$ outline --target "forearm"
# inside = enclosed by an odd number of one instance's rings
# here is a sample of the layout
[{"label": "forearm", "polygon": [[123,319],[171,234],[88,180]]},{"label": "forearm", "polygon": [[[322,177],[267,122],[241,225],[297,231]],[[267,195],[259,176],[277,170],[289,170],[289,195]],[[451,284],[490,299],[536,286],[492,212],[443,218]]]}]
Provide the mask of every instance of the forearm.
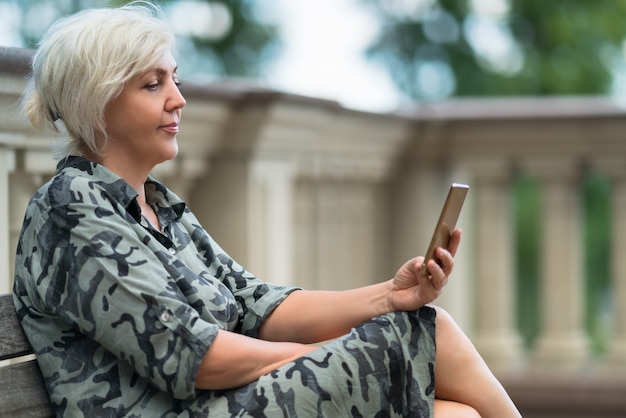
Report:
[{"label": "forearm", "polygon": [[[421,272],[424,261],[423,257],[416,257],[404,263],[392,279],[372,285],[345,291],[310,291],[302,290],[291,293],[265,320],[260,330],[259,337],[271,341],[292,341],[302,343],[314,343],[338,337],[346,333],[352,328],[376,316],[396,310],[408,311],[417,309],[434,300],[438,297],[446,283],[453,266],[452,254],[447,250],[437,247],[436,256],[441,265],[434,260],[428,261],[426,273]],[[460,239],[460,230],[456,230],[451,239],[451,251],[455,251]]]},{"label": "forearm", "polygon": [[202,360],[195,382],[196,389],[214,390],[235,388],[252,382],[275,369],[296,359],[315,349],[316,347],[295,343],[279,342],[269,342],[226,331],[220,331]]},{"label": "forearm", "polygon": [[260,338],[272,341],[294,341],[302,343],[313,343],[338,337],[346,333],[352,328],[374,317],[390,311],[390,293],[393,286],[391,280],[380,283],[351,290],[339,291],[312,291],[304,290],[294,292],[287,297],[265,321],[260,331]]}]

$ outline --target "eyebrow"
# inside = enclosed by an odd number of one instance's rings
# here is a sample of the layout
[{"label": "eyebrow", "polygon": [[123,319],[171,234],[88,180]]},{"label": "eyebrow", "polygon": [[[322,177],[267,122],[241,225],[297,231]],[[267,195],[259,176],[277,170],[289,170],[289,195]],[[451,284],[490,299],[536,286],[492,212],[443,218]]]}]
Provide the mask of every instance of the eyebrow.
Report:
[{"label": "eyebrow", "polygon": [[[150,70],[147,73],[154,72],[158,75],[162,75],[168,73],[168,70],[161,68],[154,68]],[[178,66],[177,66],[173,69],[172,74],[177,74],[178,68]]]}]

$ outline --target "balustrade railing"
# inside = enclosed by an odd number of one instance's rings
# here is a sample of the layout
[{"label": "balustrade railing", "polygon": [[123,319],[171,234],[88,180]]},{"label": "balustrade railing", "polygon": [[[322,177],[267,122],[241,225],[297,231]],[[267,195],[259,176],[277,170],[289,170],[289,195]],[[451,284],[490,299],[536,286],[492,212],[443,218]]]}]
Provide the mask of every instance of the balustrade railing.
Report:
[{"label": "balustrade railing", "polygon": [[[298,284],[308,288],[338,289],[367,284],[390,277],[404,260],[425,250],[449,181],[469,182],[471,191],[459,223],[465,236],[456,259],[456,269],[440,302],[455,316],[493,368],[502,375],[591,373],[604,376],[621,375],[626,365],[626,114],[623,108],[606,98],[507,99],[461,100],[418,106],[404,113],[376,114],[350,110],[331,102],[270,91],[224,86],[184,86],[186,101],[179,137],[180,152],[177,159],[158,168],[154,173],[186,200],[202,222],[228,252],[249,269],[267,281]],[[0,291],[10,291],[14,248],[28,198],[55,170],[48,151],[50,139],[32,130],[20,118],[15,105],[25,84],[26,66],[14,64],[29,52],[0,49]],[[583,180],[589,171],[605,177],[609,183],[611,212],[609,297],[603,310],[607,315],[610,328],[605,351],[593,352],[585,322],[585,297],[586,287],[582,206]],[[538,192],[537,297],[526,301],[525,312],[537,312],[537,336],[529,343],[519,328],[519,284],[514,202],[517,179],[532,178]]]}]

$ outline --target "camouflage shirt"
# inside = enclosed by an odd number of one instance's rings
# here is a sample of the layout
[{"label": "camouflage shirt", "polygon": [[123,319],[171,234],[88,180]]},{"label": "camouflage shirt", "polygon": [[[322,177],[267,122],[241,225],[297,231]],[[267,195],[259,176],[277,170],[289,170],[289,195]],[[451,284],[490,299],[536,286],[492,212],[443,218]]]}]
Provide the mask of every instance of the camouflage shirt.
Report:
[{"label": "camouflage shirt", "polygon": [[193,384],[201,361],[220,328],[255,337],[264,319],[295,288],[275,286],[261,282],[231,259],[212,239],[181,200],[157,181],[149,177],[145,185],[147,201],[154,207],[162,226],[162,231],[155,230],[141,215],[136,192],[121,178],[103,166],[79,157],[70,157],[59,163],[56,175],[35,194],[28,205],[17,249],[14,300],[23,327],[35,351],[57,416],[75,417],[140,416],[151,417],[175,415],[192,403],[198,394]]}]

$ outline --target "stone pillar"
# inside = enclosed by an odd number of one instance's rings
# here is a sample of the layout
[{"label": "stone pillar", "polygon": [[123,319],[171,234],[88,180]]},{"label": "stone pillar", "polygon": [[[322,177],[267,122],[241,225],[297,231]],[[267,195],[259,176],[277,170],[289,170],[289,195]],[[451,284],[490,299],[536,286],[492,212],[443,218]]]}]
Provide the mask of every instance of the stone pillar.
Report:
[{"label": "stone pillar", "polygon": [[14,161],[13,152],[5,147],[0,146],[0,293],[8,293],[11,289],[11,281],[12,273],[10,259],[12,258],[9,234],[10,223],[9,194],[9,173],[13,170]]},{"label": "stone pillar", "polygon": [[621,376],[626,370],[626,258],[623,254],[626,254],[626,177],[613,182],[612,207],[613,222],[611,251],[612,274],[611,278],[613,303],[613,334],[606,357],[607,369],[612,372],[618,372]]},{"label": "stone pillar", "polygon": [[581,170],[575,159],[562,158],[534,160],[530,165],[530,171],[539,179],[541,194],[541,257],[540,332],[534,352],[533,364],[539,372],[577,372],[584,366],[589,354],[589,343],[584,331],[584,300],[583,295],[584,287],[583,274],[581,204]]},{"label": "stone pillar", "polygon": [[[301,232],[309,232],[299,238],[297,252],[298,280],[304,277],[303,285],[313,288],[329,290],[338,290],[357,287],[391,278],[395,271],[384,269],[381,265],[385,257],[378,248],[384,247],[386,228],[382,227],[385,221],[380,215],[380,204],[385,201],[378,198],[376,183],[370,183],[364,179],[334,178],[324,177],[312,182],[308,178],[303,188],[300,182],[298,189],[299,213],[295,216],[298,220],[297,228]],[[304,272],[299,266],[305,266]]]},{"label": "stone pillar", "polygon": [[292,259],[293,260],[293,200],[294,174],[293,165],[287,161],[257,161],[253,163],[250,181],[251,185],[248,189],[249,195],[248,223],[250,230],[250,236],[248,243],[249,264],[252,271],[261,273],[266,280],[278,284],[287,285],[293,283],[294,275]]},{"label": "stone pillar", "polygon": [[476,316],[475,330],[472,338],[477,348],[488,364],[496,373],[501,374],[517,371],[523,360],[523,353],[521,339],[516,329],[515,318],[515,284],[512,210],[511,203],[511,186],[510,165],[508,161],[503,159],[496,160],[492,159],[477,162],[471,192],[473,197],[475,222],[474,230],[475,286],[473,292]]}]

